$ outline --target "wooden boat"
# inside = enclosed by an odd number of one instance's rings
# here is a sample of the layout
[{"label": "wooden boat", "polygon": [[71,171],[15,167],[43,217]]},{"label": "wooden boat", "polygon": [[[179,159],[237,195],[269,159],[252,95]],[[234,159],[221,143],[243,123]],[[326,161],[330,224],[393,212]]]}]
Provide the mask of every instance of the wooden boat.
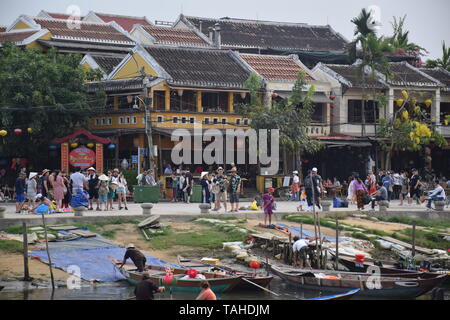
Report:
[{"label": "wooden boat", "polygon": [[301,300],[349,300],[356,294],[361,290],[359,289],[355,289],[350,291],[349,291],[342,294],[333,295],[329,296],[318,297],[314,298],[304,299]]},{"label": "wooden boat", "polygon": [[426,279],[419,276],[414,278],[394,277],[386,277],[382,275],[377,279],[372,275],[361,273],[339,271],[321,270],[312,270],[278,267],[271,265],[270,268],[274,274],[287,281],[306,289],[320,290],[334,292],[345,292],[351,289],[361,289],[357,296],[384,298],[411,299],[422,295],[442,284],[447,275],[439,275]]},{"label": "wooden boat", "polygon": [[183,266],[187,268],[194,268],[201,272],[207,272],[214,269],[226,272],[227,274],[232,275],[242,276],[241,282],[235,287],[235,290],[260,290],[256,286],[246,281],[250,281],[260,286],[265,288],[269,285],[273,278],[273,276],[269,275],[265,276],[256,274],[256,276],[251,272],[245,272],[237,270],[227,266],[219,265],[214,265],[203,262],[199,260],[190,259],[186,259],[178,255],[178,264]]},{"label": "wooden boat", "polygon": [[[166,277],[165,267],[158,266],[146,265],[145,267],[145,271],[153,283],[158,286],[165,286],[167,291],[169,289],[173,292],[179,292],[196,294],[200,294],[200,285],[203,279],[181,279],[186,275],[187,269],[173,268],[174,277],[177,279],[175,285],[168,285],[164,280],[165,275]],[[212,290],[216,293],[230,292],[241,280],[241,276],[235,276],[219,274],[211,272],[204,272],[203,274],[210,285]],[[143,273],[137,271],[133,263],[126,263],[122,269],[117,266],[122,262],[109,258],[115,267],[126,279],[130,284],[134,285],[138,282],[143,279]]]}]

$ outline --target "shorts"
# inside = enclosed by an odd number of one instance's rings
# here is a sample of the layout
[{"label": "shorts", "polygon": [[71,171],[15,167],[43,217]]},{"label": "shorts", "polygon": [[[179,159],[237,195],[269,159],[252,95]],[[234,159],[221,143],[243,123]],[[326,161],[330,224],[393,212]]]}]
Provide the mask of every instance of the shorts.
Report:
[{"label": "shorts", "polygon": [[107,203],[107,194],[99,194],[99,197],[100,203],[105,204]]},{"label": "shorts", "polygon": [[108,192],[107,197],[109,199],[114,199],[116,194],[115,190],[112,190],[112,189]]},{"label": "shorts", "polygon": [[227,200],[227,192],[226,191],[222,192],[217,193],[216,197],[216,201],[217,201],[221,202],[219,201],[226,202]]},{"label": "shorts", "polygon": [[119,187],[116,191],[117,194],[125,194],[126,192],[126,191],[125,187]]},{"label": "shorts", "polygon": [[307,247],[305,247],[307,246],[303,247],[298,251],[298,255],[299,259],[306,260],[307,258]]},{"label": "shorts", "polygon": [[93,189],[95,190],[89,190],[89,198],[90,200],[95,199],[99,199],[99,194],[97,189]]},{"label": "shorts", "polygon": [[239,196],[237,192],[231,192],[230,195],[230,203],[239,203]]},{"label": "shorts", "polygon": [[16,202],[19,203],[24,202],[26,199],[25,194],[16,194]]}]

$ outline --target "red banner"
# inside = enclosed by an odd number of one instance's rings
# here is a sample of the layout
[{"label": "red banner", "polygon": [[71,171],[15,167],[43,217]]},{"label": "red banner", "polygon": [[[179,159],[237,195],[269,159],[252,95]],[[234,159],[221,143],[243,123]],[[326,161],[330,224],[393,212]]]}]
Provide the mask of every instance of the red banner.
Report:
[{"label": "red banner", "polygon": [[95,152],[86,147],[82,147],[75,149],[70,152],[69,160],[70,164],[74,167],[79,167],[83,169],[91,167],[95,163],[96,159],[96,155]]},{"label": "red banner", "polygon": [[96,144],[96,164],[97,174],[102,174],[103,172],[103,144]]},{"label": "red banner", "polygon": [[62,144],[61,145],[61,170],[65,170],[67,174],[68,172],[69,174],[69,145],[68,143],[64,143]]}]

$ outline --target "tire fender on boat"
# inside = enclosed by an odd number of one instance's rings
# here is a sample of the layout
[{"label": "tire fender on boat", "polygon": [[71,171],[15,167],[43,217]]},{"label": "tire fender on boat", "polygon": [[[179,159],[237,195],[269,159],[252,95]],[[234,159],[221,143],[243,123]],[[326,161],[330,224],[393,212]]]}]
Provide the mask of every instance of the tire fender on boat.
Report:
[{"label": "tire fender on boat", "polygon": [[395,284],[400,286],[407,287],[418,287],[419,285],[419,283],[417,282],[403,282],[397,281],[399,282],[395,282]]}]

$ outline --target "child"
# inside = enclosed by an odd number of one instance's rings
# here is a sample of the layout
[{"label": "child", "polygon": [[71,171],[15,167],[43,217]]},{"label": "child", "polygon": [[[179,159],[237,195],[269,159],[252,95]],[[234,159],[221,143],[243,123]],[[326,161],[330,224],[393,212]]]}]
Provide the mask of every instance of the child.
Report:
[{"label": "child", "polygon": [[99,207],[99,211],[102,211],[102,207],[104,207],[103,211],[107,211],[107,196],[109,192],[108,181],[108,177],[104,174],[99,177],[99,187],[98,191],[99,195],[99,200],[100,204]]},{"label": "child", "polygon": [[273,196],[274,191],[275,193],[275,188],[269,188],[267,194],[264,194],[262,198],[263,202],[263,208],[265,216],[264,221],[264,223],[267,227],[267,217],[269,220],[269,225],[271,225],[271,217],[273,213],[273,206],[275,202],[275,198]]},{"label": "child", "polygon": [[305,189],[303,185],[302,185],[300,189],[301,190],[300,201],[298,208],[297,206],[297,211],[304,211],[303,208],[303,206],[307,206],[307,203],[306,199],[307,197]]}]

